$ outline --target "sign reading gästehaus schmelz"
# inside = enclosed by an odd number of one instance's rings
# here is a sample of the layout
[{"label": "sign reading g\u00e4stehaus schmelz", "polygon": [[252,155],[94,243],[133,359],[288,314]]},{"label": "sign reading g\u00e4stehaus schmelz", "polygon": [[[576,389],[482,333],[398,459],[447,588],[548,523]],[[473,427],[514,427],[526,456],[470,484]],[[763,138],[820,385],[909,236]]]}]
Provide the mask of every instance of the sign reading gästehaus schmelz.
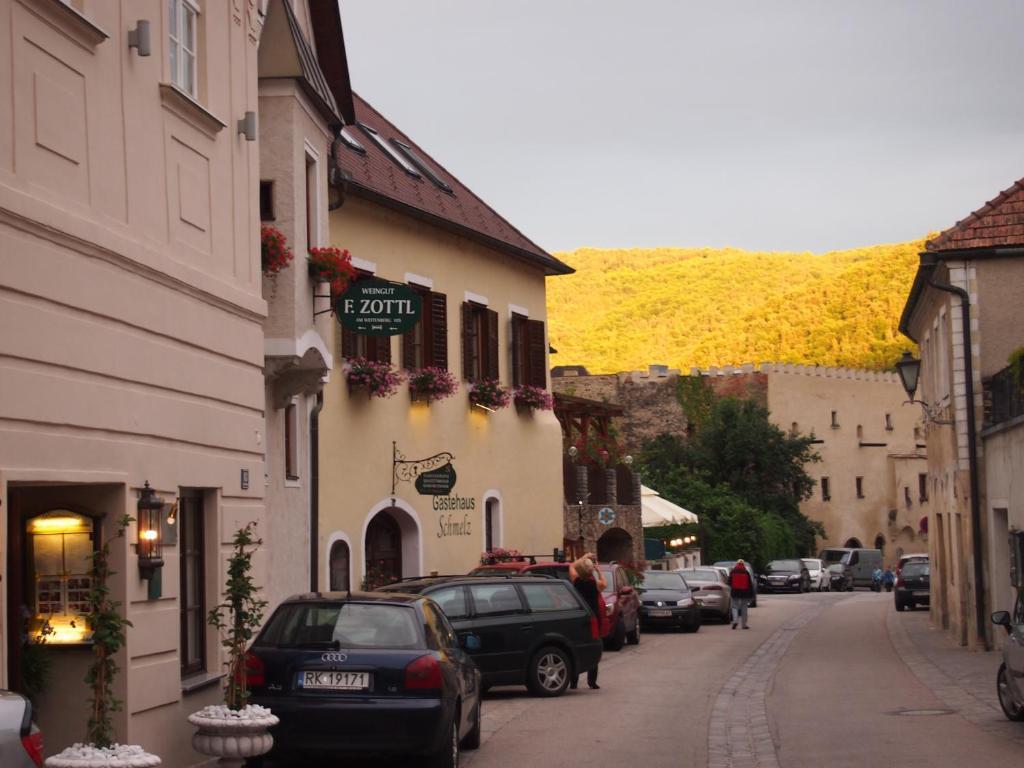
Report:
[{"label": "sign reading g\u00e4stehaus schmelz", "polygon": [[414,327],[421,314],[422,299],[410,286],[379,279],[356,280],[336,301],[335,310],[341,325],[360,335],[379,336],[392,336],[401,334]]}]

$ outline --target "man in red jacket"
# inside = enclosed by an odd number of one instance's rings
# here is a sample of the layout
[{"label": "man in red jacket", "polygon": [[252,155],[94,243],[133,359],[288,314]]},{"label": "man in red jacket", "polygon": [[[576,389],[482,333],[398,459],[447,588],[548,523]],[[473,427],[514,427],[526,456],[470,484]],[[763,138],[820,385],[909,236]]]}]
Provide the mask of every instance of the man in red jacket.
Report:
[{"label": "man in red jacket", "polygon": [[748,605],[754,594],[754,587],[750,571],[746,567],[744,561],[739,559],[729,575],[728,583],[731,589],[733,622],[731,629],[735,629],[740,621],[743,629],[749,629],[747,621]]}]

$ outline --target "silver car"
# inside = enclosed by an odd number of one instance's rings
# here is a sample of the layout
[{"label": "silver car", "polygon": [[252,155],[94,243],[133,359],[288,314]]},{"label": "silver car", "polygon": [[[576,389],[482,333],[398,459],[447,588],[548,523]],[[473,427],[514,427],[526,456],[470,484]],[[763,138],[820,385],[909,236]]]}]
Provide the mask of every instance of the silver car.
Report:
[{"label": "silver car", "polygon": [[42,734],[32,721],[32,708],[29,700],[17,693],[0,689],[0,765],[4,768],[40,768],[43,764],[43,749]]},{"label": "silver car", "polygon": [[683,576],[695,599],[700,606],[702,614],[711,616],[727,622],[731,619],[731,590],[728,584],[728,578],[723,569],[711,566],[700,566],[692,569],[682,569],[675,572]]},{"label": "silver car", "polygon": [[802,561],[806,567],[810,576],[810,583],[811,589],[818,591],[830,591],[831,579],[825,565],[822,560],[814,558],[802,558]]},{"label": "silver car", "polygon": [[1024,721],[1024,591],[1018,595],[1013,613],[1006,611],[999,611],[992,614],[992,622],[1003,627],[1009,636],[1003,648],[1003,662],[999,669],[997,679],[997,693],[1002,708],[1007,718],[1014,721]]}]

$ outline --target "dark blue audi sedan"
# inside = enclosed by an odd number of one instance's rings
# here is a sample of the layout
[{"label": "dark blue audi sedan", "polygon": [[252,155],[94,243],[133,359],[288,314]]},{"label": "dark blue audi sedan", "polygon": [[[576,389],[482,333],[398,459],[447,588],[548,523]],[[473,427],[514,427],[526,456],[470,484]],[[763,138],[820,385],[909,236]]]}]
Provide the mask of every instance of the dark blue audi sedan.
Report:
[{"label": "dark blue audi sedan", "polygon": [[368,755],[412,755],[425,757],[427,765],[446,768],[457,767],[460,748],[473,749],[479,746],[481,714],[479,671],[459,642],[447,618],[433,600],[424,596],[396,593],[313,593],[291,597],[277,608],[250,648],[246,669],[252,703],[269,707],[282,721],[272,731],[275,744],[270,760],[302,758],[305,765],[313,756]]}]

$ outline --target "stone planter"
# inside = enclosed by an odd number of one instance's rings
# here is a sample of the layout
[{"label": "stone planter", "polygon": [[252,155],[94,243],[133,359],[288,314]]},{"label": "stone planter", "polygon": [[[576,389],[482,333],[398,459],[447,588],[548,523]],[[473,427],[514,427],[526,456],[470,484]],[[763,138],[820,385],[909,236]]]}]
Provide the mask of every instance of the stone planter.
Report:
[{"label": "stone planter", "polygon": [[273,747],[273,738],[267,729],[279,723],[279,718],[263,707],[248,706],[231,716],[218,716],[229,711],[224,707],[210,707],[189,716],[188,721],[198,728],[192,739],[193,748],[204,755],[220,758],[220,764],[242,766],[246,759],[266,754]]},{"label": "stone planter", "polygon": [[141,746],[115,744],[108,748],[102,748],[89,744],[77,743],[57,754],[46,759],[45,764],[48,768],[151,768],[161,765],[161,758],[146,752]]}]

